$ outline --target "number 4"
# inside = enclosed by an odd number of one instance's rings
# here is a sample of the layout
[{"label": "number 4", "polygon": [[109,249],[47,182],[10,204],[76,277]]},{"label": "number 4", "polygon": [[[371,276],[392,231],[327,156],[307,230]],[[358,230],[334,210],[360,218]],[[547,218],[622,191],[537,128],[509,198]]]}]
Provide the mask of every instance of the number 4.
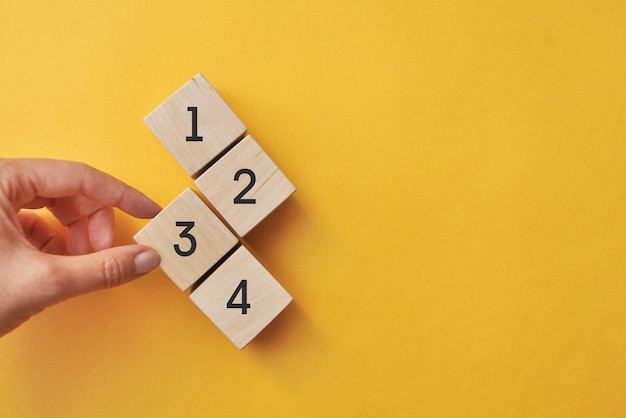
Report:
[{"label": "number 4", "polygon": [[[232,295],[227,303],[226,307],[228,308],[241,309],[241,314],[247,314],[247,309],[251,307],[251,305],[247,303],[247,280],[241,280],[241,281],[235,291]],[[241,294],[241,303],[235,303],[235,299],[240,292]]]}]

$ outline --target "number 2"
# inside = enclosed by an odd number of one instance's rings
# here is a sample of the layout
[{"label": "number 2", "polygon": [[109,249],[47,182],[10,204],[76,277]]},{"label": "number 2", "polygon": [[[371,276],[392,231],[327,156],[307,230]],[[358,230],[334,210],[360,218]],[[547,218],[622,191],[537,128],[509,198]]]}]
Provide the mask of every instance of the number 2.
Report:
[{"label": "number 2", "polygon": [[[247,302],[247,280],[241,280],[241,281],[227,303],[226,307],[229,309],[233,308],[236,309],[241,309],[241,313],[244,315],[247,314],[247,310],[252,306]],[[241,294],[241,303],[235,303],[235,299],[240,292]]]},{"label": "number 2", "polygon": [[255,174],[252,170],[243,168],[239,170],[235,173],[234,180],[238,182],[240,175],[245,174],[249,176],[250,180],[248,184],[234,199],[234,204],[255,204],[257,199],[243,198],[245,194],[250,191],[256,182],[256,178]]},{"label": "number 2", "polygon": [[196,238],[188,232],[194,227],[195,223],[192,221],[177,221],[176,224],[177,227],[186,227],[179,235],[179,237],[187,239],[190,241],[190,248],[184,251],[180,248],[179,244],[174,244],[174,248],[177,254],[184,257],[189,256],[195,252],[196,246]]}]

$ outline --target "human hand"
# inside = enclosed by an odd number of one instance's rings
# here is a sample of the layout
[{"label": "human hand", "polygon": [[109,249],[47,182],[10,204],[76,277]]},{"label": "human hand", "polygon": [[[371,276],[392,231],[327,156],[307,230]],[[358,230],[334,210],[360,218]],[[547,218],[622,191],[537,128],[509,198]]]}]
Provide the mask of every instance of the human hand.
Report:
[{"label": "human hand", "polygon": [[[160,207],[142,193],[107,174],[81,163],[42,159],[0,159],[0,336],[14,329],[30,317],[51,305],[80,294],[123,284],[144,274],[158,266],[161,258],[152,248],[139,245],[114,246],[114,206],[138,218],[152,218],[160,211]],[[47,207],[67,230],[67,245],[52,227],[36,214],[22,209],[33,209]]]}]

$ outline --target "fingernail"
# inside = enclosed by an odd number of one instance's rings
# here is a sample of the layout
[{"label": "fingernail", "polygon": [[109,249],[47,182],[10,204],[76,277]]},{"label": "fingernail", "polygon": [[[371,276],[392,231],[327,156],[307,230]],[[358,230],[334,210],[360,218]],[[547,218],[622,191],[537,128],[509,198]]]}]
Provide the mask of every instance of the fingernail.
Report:
[{"label": "fingernail", "polygon": [[161,260],[159,255],[153,250],[145,250],[136,255],[134,260],[135,268],[135,274],[138,275],[144,274],[154,269],[159,265]]}]

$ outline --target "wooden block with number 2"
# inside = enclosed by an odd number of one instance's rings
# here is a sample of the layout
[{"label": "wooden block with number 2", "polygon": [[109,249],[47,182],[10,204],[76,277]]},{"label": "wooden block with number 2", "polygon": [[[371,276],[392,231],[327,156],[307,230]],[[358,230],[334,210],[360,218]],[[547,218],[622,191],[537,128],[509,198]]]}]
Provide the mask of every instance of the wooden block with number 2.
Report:
[{"label": "wooden block with number 2", "polygon": [[294,186],[254,139],[248,135],[197,179],[195,183],[198,188],[237,233],[241,236],[245,235],[264,218],[275,209],[295,191]]}]

